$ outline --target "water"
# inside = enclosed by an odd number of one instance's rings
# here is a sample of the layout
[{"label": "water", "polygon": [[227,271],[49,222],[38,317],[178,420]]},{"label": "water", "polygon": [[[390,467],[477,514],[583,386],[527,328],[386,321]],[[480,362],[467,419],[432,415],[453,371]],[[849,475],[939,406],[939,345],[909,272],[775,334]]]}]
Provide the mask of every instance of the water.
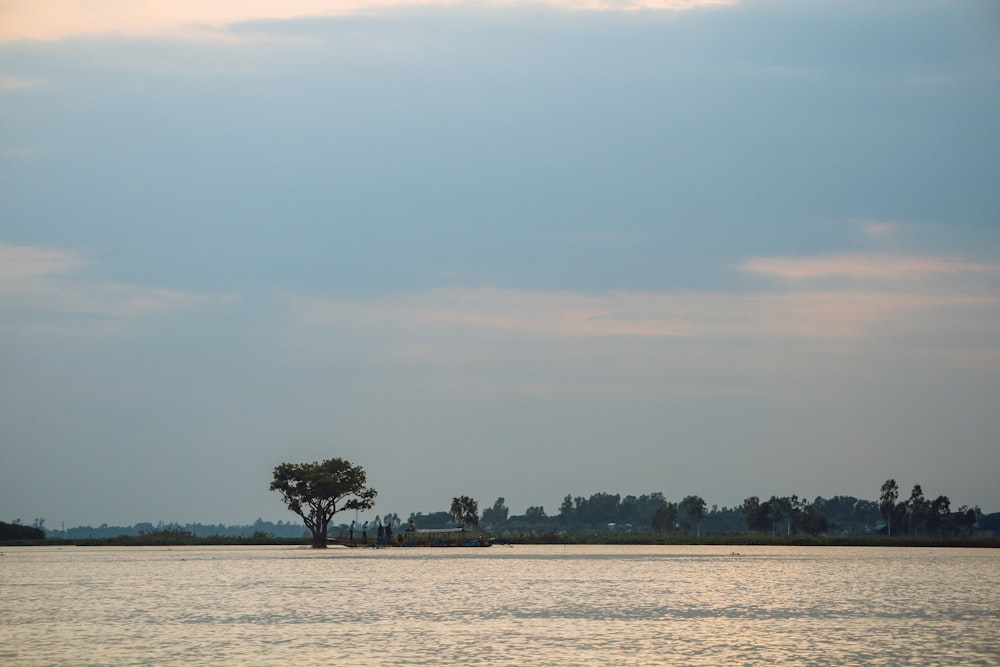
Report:
[{"label": "water", "polygon": [[997,550],[869,548],[518,546],[483,549],[312,549],[289,547],[89,548],[5,548],[0,559],[0,665],[10,665],[848,665],[1000,665],[1000,554]]}]

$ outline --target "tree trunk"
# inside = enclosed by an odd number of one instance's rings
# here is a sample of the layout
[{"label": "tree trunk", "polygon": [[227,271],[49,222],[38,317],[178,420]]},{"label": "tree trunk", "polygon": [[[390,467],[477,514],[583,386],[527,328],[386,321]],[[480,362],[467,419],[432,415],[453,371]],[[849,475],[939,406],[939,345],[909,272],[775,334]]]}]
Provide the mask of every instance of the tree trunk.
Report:
[{"label": "tree trunk", "polygon": [[313,530],[313,541],[312,548],[321,549],[327,548],[327,525],[317,530]]}]

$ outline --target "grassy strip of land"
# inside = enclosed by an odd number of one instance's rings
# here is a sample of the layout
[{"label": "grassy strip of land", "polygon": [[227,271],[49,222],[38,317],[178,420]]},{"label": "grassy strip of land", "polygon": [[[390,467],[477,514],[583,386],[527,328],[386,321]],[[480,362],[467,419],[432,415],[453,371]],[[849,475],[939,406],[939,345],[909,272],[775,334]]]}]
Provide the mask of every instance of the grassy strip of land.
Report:
[{"label": "grassy strip of land", "polygon": [[[845,537],[817,536],[773,536],[749,533],[741,534],[683,535],[629,534],[619,535],[597,534],[575,534],[561,535],[552,533],[504,538],[497,538],[499,542],[511,544],[608,545],[657,545],[776,546],[943,547],[1000,548],[1000,538],[926,538],[867,536]],[[111,538],[22,540],[1,541],[0,546],[233,546],[268,545],[301,546],[312,544],[310,538],[278,538],[263,533],[248,537],[196,536],[178,531],[164,534],[123,535]]]},{"label": "grassy strip of land", "polygon": [[731,534],[713,534],[700,536],[688,535],[659,535],[645,534],[606,535],[560,535],[554,534],[533,536],[511,539],[511,543],[532,544],[657,545],[774,546],[833,546],[944,547],[962,547],[995,548],[1000,547],[1000,539],[962,537],[934,538],[869,536],[773,536],[753,533]]},{"label": "grassy strip of land", "polygon": [[167,546],[218,546],[307,545],[311,545],[311,539],[305,538],[269,538],[265,540],[255,540],[250,538],[230,537],[200,537],[188,539],[164,540],[155,540],[146,538],[142,536],[121,536],[113,538],[53,539],[30,541],[26,540],[6,541],[0,542],[0,546],[6,547],[27,546],[70,546],[89,547],[112,546],[144,547]]}]

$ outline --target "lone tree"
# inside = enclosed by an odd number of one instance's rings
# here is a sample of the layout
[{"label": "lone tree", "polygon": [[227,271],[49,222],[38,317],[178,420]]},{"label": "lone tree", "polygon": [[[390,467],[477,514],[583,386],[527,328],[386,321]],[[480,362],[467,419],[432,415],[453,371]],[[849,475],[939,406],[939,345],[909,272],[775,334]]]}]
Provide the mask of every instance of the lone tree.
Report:
[{"label": "lone tree", "polygon": [[326,548],[328,525],[335,513],[346,510],[366,510],[373,507],[376,490],[366,487],[366,473],[360,466],[354,466],[339,457],[320,462],[296,464],[283,463],[275,468],[270,490],[279,492],[289,509],[300,516],[312,534],[313,548]]},{"label": "lone tree", "polygon": [[477,502],[471,498],[466,496],[453,498],[450,510],[451,515],[457,523],[464,525],[470,524],[477,526],[479,522]]}]

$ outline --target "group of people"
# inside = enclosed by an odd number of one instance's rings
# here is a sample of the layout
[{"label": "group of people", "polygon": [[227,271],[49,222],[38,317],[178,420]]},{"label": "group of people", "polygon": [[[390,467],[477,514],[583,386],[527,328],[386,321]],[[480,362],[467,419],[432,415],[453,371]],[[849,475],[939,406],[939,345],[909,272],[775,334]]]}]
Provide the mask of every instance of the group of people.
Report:
[{"label": "group of people", "polygon": [[[380,520],[377,524],[377,540],[376,544],[382,545],[391,543],[393,538],[393,531],[392,524],[387,522],[384,526]],[[369,522],[365,521],[361,528],[361,544],[368,545],[368,526]],[[352,521],[349,528],[349,538],[351,546],[355,544],[355,532],[356,522]],[[412,520],[407,525],[406,532],[416,532],[416,527]],[[398,538],[402,543],[402,535]]]}]

